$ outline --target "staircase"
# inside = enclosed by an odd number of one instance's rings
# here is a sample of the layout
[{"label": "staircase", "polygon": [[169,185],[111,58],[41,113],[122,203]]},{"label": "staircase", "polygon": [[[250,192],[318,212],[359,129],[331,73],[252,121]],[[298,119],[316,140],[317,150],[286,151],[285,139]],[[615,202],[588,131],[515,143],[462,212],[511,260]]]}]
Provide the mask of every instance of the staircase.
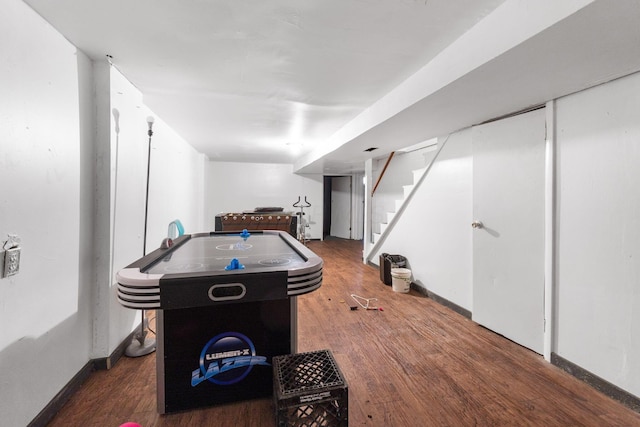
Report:
[{"label": "staircase", "polygon": [[[420,150],[424,160],[404,169],[412,171],[412,183],[406,185],[402,185],[402,199],[394,201],[395,207],[390,207],[382,206],[382,209],[393,209],[393,212],[388,212],[382,216],[387,216],[380,223],[376,223],[381,216],[380,214],[372,215],[369,231],[371,239],[365,239],[363,254],[363,259],[364,263],[371,263],[377,266],[377,260],[372,259],[382,246],[386,237],[399,219],[415,192],[429,173],[430,170],[437,161],[439,155],[448,140],[450,135],[448,135],[440,142],[433,139],[409,148],[416,148],[410,152],[415,152]],[[374,203],[372,194],[371,199],[372,204]],[[377,228],[380,232],[375,232]],[[386,203],[390,204],[388,199]]]},{"label": "staircase", "polygon": [[412,171],[413,182],[407,185],[403,185],[403,198],[395,201],[395,209],[391,212],[387,212],[385,222],[373,224],[373,230],[377,229],[381,230],[378,233],[374,232],[372,242],[374,244],[379,241],[395,217],[400,211],[427,170],[429,167],[425,167]]}]

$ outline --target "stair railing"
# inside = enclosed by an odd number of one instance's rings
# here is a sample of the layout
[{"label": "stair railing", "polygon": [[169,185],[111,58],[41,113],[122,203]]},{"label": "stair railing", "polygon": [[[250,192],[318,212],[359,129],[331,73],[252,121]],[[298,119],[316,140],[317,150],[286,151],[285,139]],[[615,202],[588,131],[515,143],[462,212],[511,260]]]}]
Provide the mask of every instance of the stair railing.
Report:
[{"label": "stair railing", "polygon": [[381,173],[376,182],[371,193],[372,198],[383,177],[386,171],[389,164],[395,153],[395,151],[392,151],[389,156],[383,168]]}]

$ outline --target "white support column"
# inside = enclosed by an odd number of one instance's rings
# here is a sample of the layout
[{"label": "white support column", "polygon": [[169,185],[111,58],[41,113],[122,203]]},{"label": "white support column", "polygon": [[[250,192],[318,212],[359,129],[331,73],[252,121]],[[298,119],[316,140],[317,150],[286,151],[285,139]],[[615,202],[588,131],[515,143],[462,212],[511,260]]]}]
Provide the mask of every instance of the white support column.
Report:
[{"label": "white support column", "polygon": [[365,181],[364,212],[364,225],[363,248],[363,263],[367,264],[370,251],[372,247],[372,226],[371,222],[372,214],[372,204],[371,191],[373,187],[373,160],[368,158],[365,162]]},{"label": "white support column", "polygon": [[550,361],[553,349],[554,331],[555,324],[554,319],[555,285],[555,212],[556,206],[555,187],[556,181],[555,158],[556,146],[555,111],[555,101],[550,101],[546,103],[546,137],[545,170],[545,259],[544,320],[545,318],[543,353],[545,360]]}]

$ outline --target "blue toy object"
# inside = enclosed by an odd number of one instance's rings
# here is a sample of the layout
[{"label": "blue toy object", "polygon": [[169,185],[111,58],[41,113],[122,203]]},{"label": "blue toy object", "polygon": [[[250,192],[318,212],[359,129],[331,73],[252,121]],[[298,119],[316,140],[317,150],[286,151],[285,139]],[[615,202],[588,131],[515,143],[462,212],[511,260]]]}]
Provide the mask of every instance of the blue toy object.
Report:
[{"label": "blue toy object", "polygon": [[233,258],[230,263],[230,264],[225,267],[226,272],[227,271],[231,270],[244,269],[245,267],[244,265],[240,264],[238,259],[237,258]]},{"label": "blue toy object", "polygon": [[239,235],[246,241],[250,236],[250,234],[247,229],[243,229],[242,233]]}]

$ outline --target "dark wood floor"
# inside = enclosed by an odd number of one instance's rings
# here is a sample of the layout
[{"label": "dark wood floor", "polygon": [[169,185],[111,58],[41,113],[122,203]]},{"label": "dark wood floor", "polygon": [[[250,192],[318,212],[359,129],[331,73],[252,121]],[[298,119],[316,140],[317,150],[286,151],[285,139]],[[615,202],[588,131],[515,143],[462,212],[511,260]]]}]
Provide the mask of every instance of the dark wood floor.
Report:
[{"label": "dark wood floor", "polygon": [[[349,384],[349,425],[390,426],[627,426],[640,425],[640,415],[612,400],[545,361],[539,356],[483,328],[443,306],[416,293],[398,294],[380,282],[378,270],[361,263],[362,247],[358,241],[329,240],[322,242],[310,242],[308,246],[325,260],[324,280],[322,289],[299,298],[299,352],[330,348]],[[96,371],[58,414],[49,426],[103,426],[116,427],[127,421],[134,421],[145,427],[158,426],[273,426],[275,423],[270,398],[220,406],[161,416],[157,414],[155,399],[155,354],[140,358],[122,358],[110,371]],[[351,293],[377,299],[384,311],[349,310],[347,303]]]}]

